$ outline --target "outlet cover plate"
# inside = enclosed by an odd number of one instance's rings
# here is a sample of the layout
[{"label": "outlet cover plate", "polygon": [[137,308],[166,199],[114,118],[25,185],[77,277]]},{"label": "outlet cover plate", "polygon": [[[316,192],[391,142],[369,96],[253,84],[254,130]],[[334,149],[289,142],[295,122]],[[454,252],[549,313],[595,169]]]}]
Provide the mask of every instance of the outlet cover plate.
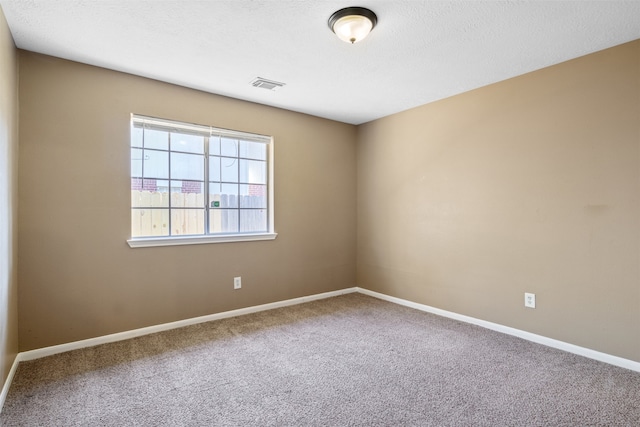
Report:
[{"label": "outlet cover plate", "polygon": [[524,301],[525,307],[530,308],[535,308],[536,306],[535,294],[531,293],[525,293],[524,296]]},{"label": "outlet cover plate", "polygon": [[234,277],[234,289],[240,289],[242,286],[241,281],[241,277]]}]

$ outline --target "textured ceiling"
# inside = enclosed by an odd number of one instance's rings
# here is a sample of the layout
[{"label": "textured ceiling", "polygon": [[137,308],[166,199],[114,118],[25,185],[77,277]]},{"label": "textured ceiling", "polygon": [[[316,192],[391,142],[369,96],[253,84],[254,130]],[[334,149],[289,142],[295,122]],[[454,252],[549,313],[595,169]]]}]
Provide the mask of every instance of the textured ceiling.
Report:
[{"label": "textured ceiling", "polygon": [[[341,0],[216,0],[208,1],[172,0],[0,0],[16,44],[20,48],[169,82],[205,91],[283,108],[353,124],[365,122],[626,42],[640,38],[640,1],[410,1],[368,0],[352,2]],[[327,20],[335,10],[354,5],[369,7],[379,16],[378,25],[366,40],[353,45],[342,42],[328,29]],[[285,87],[275,92],[253,87],[249,82],[258,76],[286,83]]]}]

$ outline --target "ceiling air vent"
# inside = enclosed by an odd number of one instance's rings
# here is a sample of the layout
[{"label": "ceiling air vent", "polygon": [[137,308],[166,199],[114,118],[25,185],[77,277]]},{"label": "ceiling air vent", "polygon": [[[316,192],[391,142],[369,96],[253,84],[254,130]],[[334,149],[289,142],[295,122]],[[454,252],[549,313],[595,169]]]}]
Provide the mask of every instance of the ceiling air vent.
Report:
[{"label": "ceiling air vent", "polygon": [[285,85],[285,83],[278,82],[271,80],[265,79],[260,77],[256,77],[251,83],[254,87],[261,88],[273,91],[277,90]]}]

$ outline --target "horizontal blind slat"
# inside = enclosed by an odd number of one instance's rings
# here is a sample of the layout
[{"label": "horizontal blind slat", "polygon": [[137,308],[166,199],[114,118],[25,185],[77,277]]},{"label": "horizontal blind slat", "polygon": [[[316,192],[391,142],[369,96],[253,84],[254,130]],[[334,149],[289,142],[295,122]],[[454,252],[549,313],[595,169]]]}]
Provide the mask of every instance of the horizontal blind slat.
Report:
[{"label": "horizontal blind slat", "polygon": [[270,136],[237,131],[209,126],[180,122],[171,121],[162,119],[132,114],[132,122],[134,127],[139,128],[171,132],[192,134],[200,136],[215,136],[268,144],[272,141]]}]

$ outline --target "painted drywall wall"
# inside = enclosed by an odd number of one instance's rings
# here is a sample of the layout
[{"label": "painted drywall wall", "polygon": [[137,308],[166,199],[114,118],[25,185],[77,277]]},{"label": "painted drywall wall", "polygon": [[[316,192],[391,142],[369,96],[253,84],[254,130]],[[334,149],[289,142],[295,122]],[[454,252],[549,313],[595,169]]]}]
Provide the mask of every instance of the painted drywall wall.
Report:
[{"label": "painted drywall wall", "polygon": [[[21,351],[213,313],[355,286],[356,180],[356,127],[310,116],[200,92],[151,80],[20,50],[20,141],[19,230],[19,326]],[[129,122],[131,113],[146,115],[269,135],[275,137],[275,227],[278,237],[270,241],[130,249],[125,240],[130,236],[130,181]],[[242,289],[233,291],[233,276],[242,276]]]},{"label": "painted drywall wall", "polygon": [[[640,41],[636,41],[362,125],[358,130],[358,266],[357,280],[360,287],[519,329],[640,362],[640,123]],[[536,293],[537,308],[524,308],[524,292]]]},{"label": "painted drywall wall", "polygon": [[17,131],[18,105],[17,90],[18,62],[15,46],[3,13],[0,7],[0,381],[0,390],[4,384],[18,351],[17,263],[17,192],[18,138]]}]

